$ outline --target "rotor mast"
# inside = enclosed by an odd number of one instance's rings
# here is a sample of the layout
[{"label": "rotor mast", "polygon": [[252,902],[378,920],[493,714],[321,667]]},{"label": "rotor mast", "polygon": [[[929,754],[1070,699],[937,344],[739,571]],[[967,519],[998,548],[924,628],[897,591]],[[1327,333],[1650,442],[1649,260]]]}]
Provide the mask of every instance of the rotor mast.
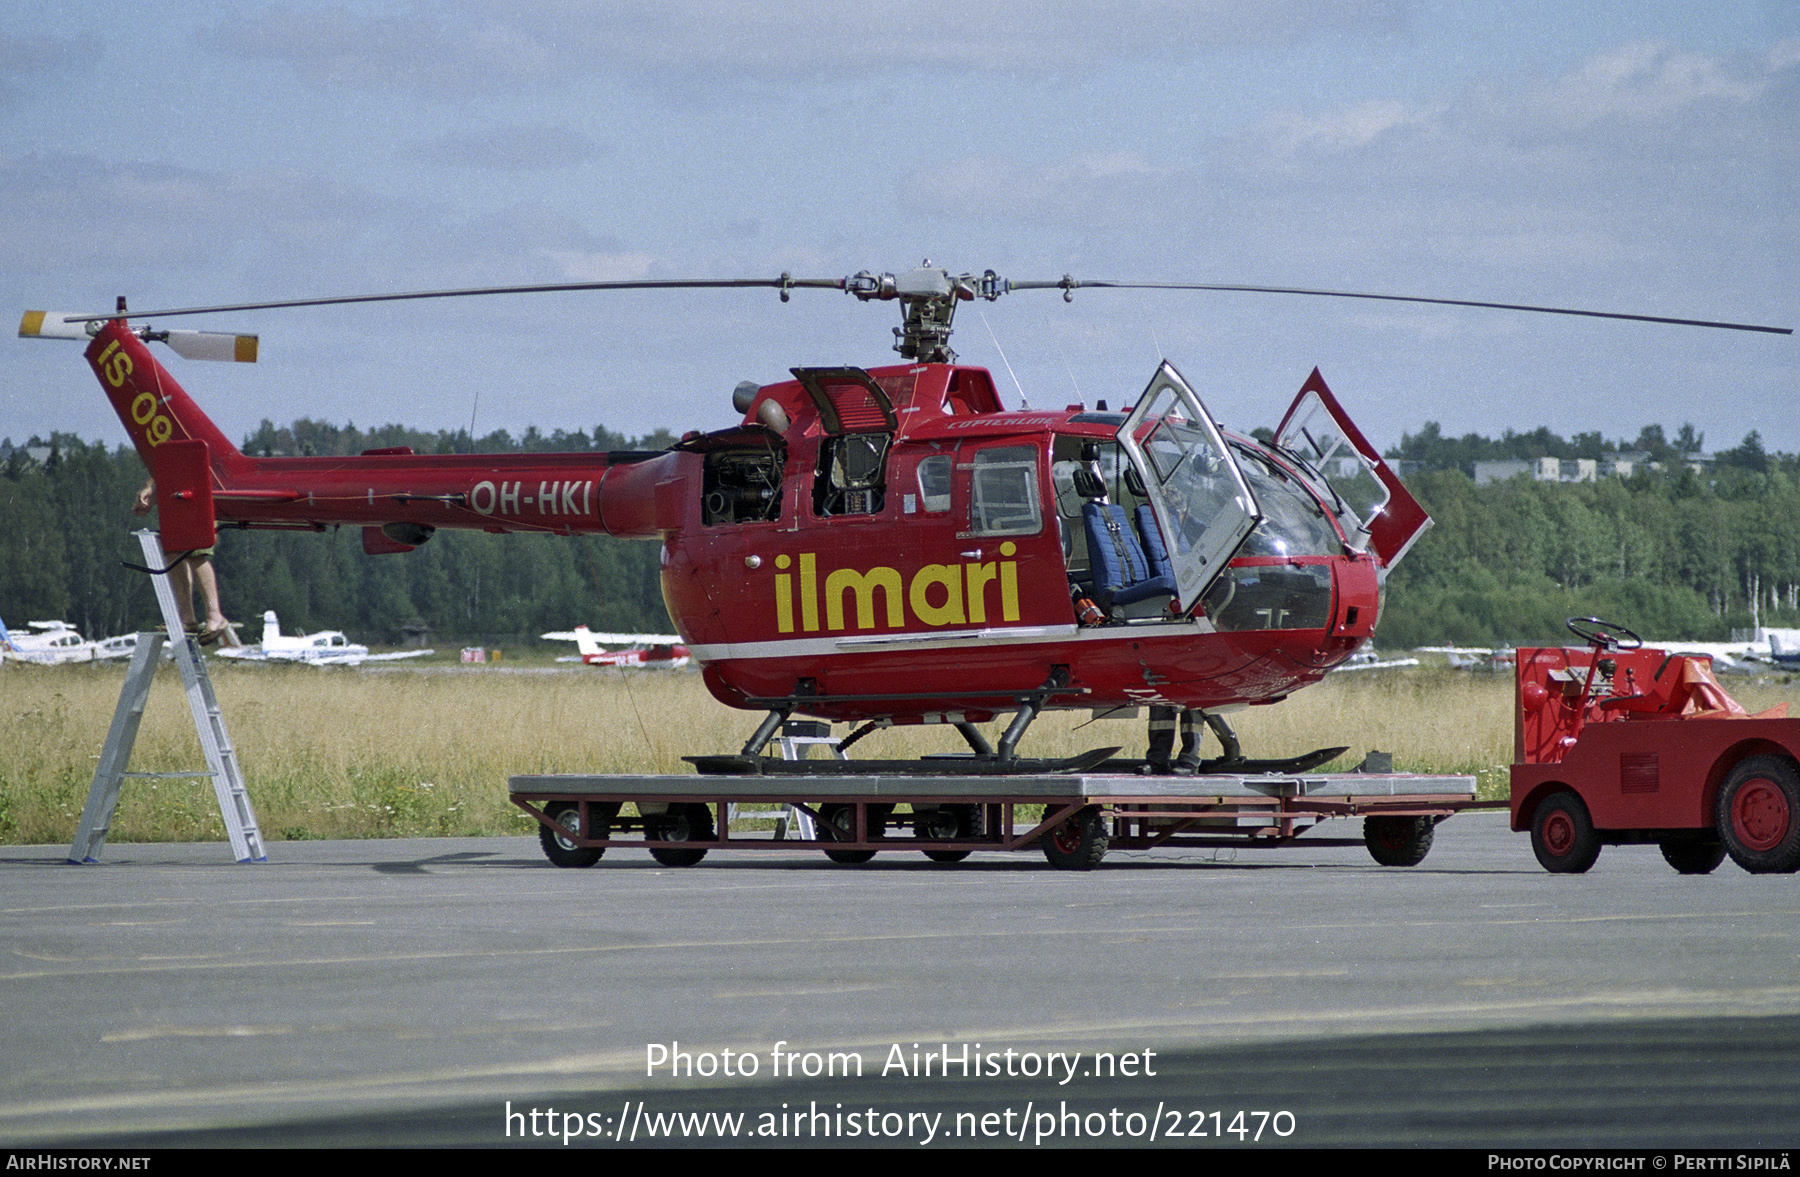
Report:
[{"label": "rotor mast", "polygon": [[899,299],[904,323],[893,330],[896,340],[894,348],[902,357],[924,363],[955,363],[956,354],[949,345],[956,303],[981,298],[992,302],[1011,287],[991,269],[980,276],[966,275],[954,276],[924,260],[919,267],[899,275],[862,271],[844,281],[844,289],[862,301]]}]

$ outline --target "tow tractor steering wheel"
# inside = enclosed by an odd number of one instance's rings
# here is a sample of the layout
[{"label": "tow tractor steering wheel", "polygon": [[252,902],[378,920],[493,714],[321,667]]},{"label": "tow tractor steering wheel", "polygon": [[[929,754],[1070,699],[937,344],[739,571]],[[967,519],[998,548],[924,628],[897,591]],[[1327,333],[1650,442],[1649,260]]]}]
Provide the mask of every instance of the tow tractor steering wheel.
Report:
[{"label": "tow tractor steering wheel", "polygon": [[1577,637],[1603,651],[1635,650],[1642,647],[1643,641],[1639,636],[1622,626],[1596,617],[1579,617],[1566,620],[1567,628]]}]

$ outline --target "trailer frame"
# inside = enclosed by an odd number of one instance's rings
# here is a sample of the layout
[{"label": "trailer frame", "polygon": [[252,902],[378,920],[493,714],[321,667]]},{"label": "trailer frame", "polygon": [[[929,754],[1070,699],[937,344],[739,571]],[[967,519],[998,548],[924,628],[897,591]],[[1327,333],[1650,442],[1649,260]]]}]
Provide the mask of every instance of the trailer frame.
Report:
[{"label": "trailer frame", "polygon": [[[1435,824],[1464,809],[1504,807],[1505,801],[1476,801],[1474,777],[1388,773],[1216,774],[1182,777],[1099,775],[948,776],[923,774],[855,775],[830,772],[831,762],[821,761],[819,774],[794,776],[564,774],[512,776],[511,801],[537,820],[546,854],[559,866],[591,866],[609,849],[645,848],[666,865],[693,865],[712,850],[820,850],[841,864],[862,863],[882,851],[918,851],[939,862],[954,862],[976,851],[1042,850],[1053,866],[1091,870],[1109,849],[1288,847],[1329,819],[1364,817],[1361,837],[1306,836],[1312,846],[1364,845],[1383,865],[1414,865],[1426,856]],[[816,836],[793,838],[745,828],[745,822],[772,816],[737,812],[747,805],[785,806],[812,819]],[[1042,805],[1041,817],[1020,812]]]}]

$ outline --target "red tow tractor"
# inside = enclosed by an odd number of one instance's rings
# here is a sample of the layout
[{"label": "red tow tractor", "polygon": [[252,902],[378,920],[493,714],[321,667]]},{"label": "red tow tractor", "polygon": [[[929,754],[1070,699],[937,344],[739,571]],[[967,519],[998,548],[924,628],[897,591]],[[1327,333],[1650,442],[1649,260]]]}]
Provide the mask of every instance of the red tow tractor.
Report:
[{"label": "red tow tractor", "polygon": [[1616,624],[1589,617],[1567,623],[1586,647],[1519,649],[1516,666],[1515,756],[1511,771],[1511,820],[1514,831],[1529,830],[1536,858],[1551,873],[1585,873],[1606,844],[1657,844],[1667,862],[1683,874],[1708,874],[1728,855],[1750,873],[1791,873],[1800,868],[1800,719],[1788,719],[1786,705],[1752,716],[1713,677],[1710,658],[1646,648],[1636,634]]}]

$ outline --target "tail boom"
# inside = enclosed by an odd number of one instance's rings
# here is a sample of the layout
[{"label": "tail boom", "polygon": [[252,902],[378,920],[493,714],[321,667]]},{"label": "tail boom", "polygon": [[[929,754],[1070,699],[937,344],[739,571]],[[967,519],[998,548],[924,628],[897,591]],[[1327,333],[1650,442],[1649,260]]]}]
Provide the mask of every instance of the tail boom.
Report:
[{"label": "tail boom", "polygon": [[[401,542],[377,550],[406,550],[442,527],[504,532],[594,533],[626,538],[658,538],[681,525],[678,496],[670,493],[700,460],[686,453],[419,455],[402,446],[353,457],[256,458],[244,455],[198,406],[122,318],[105,323],[87,349],[87,358],[140,456],[159,482],[159,496],[198,478],[200,468],[209,473],[211,507],[218,524],[238,526],[319,529],[342,524],[383,530]],[[204,465],[193,465],[194,442],[204,444]]]}]

